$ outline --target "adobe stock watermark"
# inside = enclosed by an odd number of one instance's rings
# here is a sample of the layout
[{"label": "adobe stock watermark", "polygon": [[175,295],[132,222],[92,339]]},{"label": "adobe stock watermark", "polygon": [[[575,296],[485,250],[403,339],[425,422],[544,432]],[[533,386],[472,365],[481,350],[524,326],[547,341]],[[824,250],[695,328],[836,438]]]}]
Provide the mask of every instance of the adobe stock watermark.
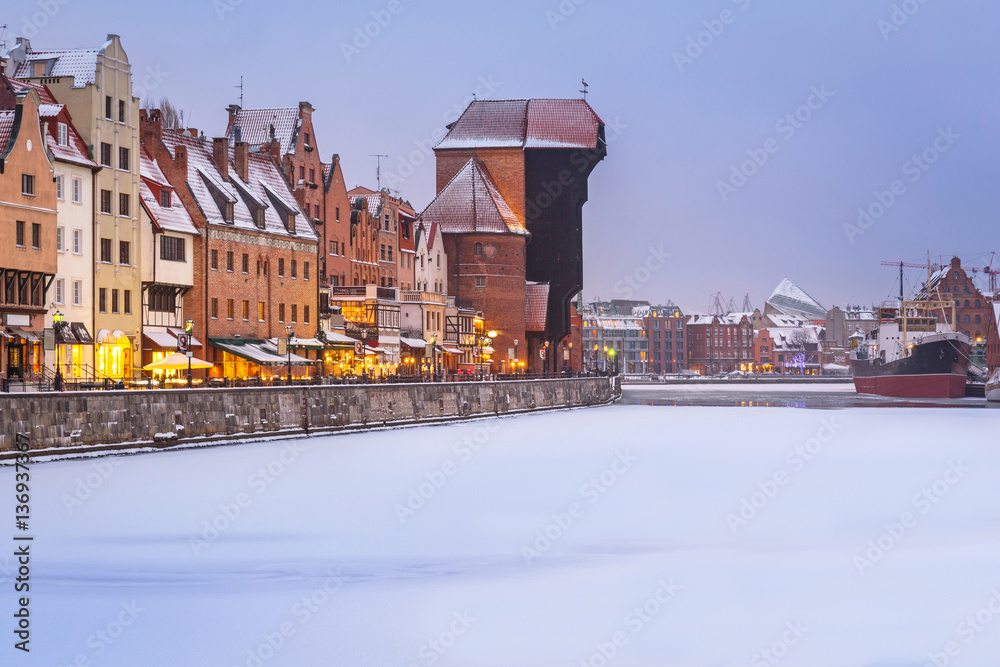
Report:
[{"label": "adobe stock watermark", "polygon": [[410,663],[409,667],[420,667],[420,665],[433,665],[454,647],[458,640],[466,634],[477,621],[467,610],[462,613],[453,613],[453,619],[445,630],[421,645],[417,652],[420,663]]},{"label": "adobe stock watermark", "polygon": [[557,30],[560,24],[568,20],[578,10],[576,9],[587,2],[586,0],[562,0],[554,10],[546,10],[545,17],[553,31]]},{"label": "adobe stock watermark", "polygon": [[153,91],[159,88],[162,83],[170,74],[162,71],[160,64],[155,67],[147,66],[144,72],[141,73],[141,79],[139,78],[140,73],[133,74],[133,80],[139,80],[139,85],[133,85],[133,96],[142,101],[146,100],[148,95]]},{"label": "adobe stock watermark", "polygon": [[[674,51],[673,56],[674,63],[680,73],[684,73],[686,67],[694,64],[723,34],[729,26],[735,23],[739,15],[733,9],[723,9],[717,18],[707,19],[702,22],[704,29],[693,35],[688,34],[686,46],[680,51]],[[751,0],[731,0],[741,12],[746,11],[751,5]]]},{"label": "adobe stock watermark", "polygon": [[127,628],[131,626],[145,610],[133,600],[129,602],[120,602],[120,610],[112,620],[92,634],[87,637],[86,645],[90,652],[78,653],[71,664],[70,662],[66,667],[89,667],[93,664],[104,664],[103,660],[96,663],[91,661],[100,657],[122,636]]},{"label": "adobe stock watermark", "polygon": [[233,667],[261,667],[275,656],[296,634],[299,629],[310,621],[343,587],[346,581],[338,568],[335,572],[331,569],[326,571],[326,577],[320,585],[307,595],[303,596],[292,605],[289,611],[290,619],[282,622],[274,630],[261,634],[261,640],[256,646],[247,650],[245,662]]},{"label": "adobe stock watermark", "polygon": [[[727,202],[732,195],[745,186],[754,175],[770,161],[771,157],[781,149],[781,143],[777,137],[770,137],[758,148],[751,148],[746,151],[748,158],[738,165],[732,165],[729,179],[717,181],[716,187],[723,202]],[[778,119],[775,125],[775,132],[785,141],[789,141],[814,117],[815,113],[822,109],[834,95],[824,85],[812,86],[804,103],[791,112]]]},{"label": "adobe stock watermark", "polygon": [[[521,553],[528,565],[545,553],[579,522],[588,509],[583,503],[574,501],[569,504],[565,511],[551,515],[552,522],[542,528],[535,531],[534,540],[531,544],[521,546]],[[587,505],[593,505],[605,495],[634,465],[639,460],[627,450],[616,450],[616,457],[607,468],[581,485],[578,493]]]},{"label": "adobe stock watermark", "polygon": [[798,644],[808,631],[808,628],[804,627],[800,621],[788,621],[785,625],[786,629],[779,638],[766,648],[754,654],[750,661],[751,667],[770,667],[777,664],[787,656],[792,648]]},{"label": "adobe stock watermark", "polygon": [[447,459],[436,468],[426,473],[422,482],[410,488],[405,502],[395,504],[394,509],[401,525],[426,506],[461,468],[469,463],[477,453],[481,451],[501,428],[500,421],[483,424],[453,444],[452,451],[454,458]]},{"label": "adobe stock watermark", "polygon": [[[427,163],[433,163],[433,149],[446,135],[449,130],[442,126],[433,129],[428,136],[423,139],[414,140],[415,149],[400,157],[398,164],[394,171],[385,171],[383,177],[387,187],[397,189],[422,166]],[[472,101],[491,96],[498,88],[502,86],[502,82],[495,81],[492,74],[484,77],[480,75],[474,92],[445,111],[442,117],[445,125],[455,122],[462,114]]]},{"label": "adobe stock watermark", "polygon": [[253,505],[254,498],[261,495],[285,473],[290,466],[294,464],[306,449],[301,443],[292,442],[284,446],[279,454],[248,477],[247,484],[253,495],[247,492],[239,492],[231,501],[218,504],[219,512],[213,517],[204,521],[200,535],[189,539],[189,543],[196,556],[206,549],[234,525],[243,513]]},{"label": "adobe stock watermark", "polygon": [[[843,224],[843,229],[849,242],[853,245],[857,237],[862,236],[896,204],[908,191],[906,183],[903,179],[896,179],[891,182],[886,190],[876,190],[873,195],[873,200],[867,205],[858,208],[858,216],[856,222]],[[903,163],[901,171],[910,183],[917,183],[945,153],[949,152],[961,136],[949,128],[938,128],[936,137],[929,146]]]},{"label": "adobe stock watermark", "polygon": [[651,279],[652,275],[663,268],[672,255],[666,252],[661,244],[660,248],[648,247],[648,255],[644,263],[628,274],[615,284],[615,293],[622,295],[626,299],[631,299],[636,292]]},{"label": "adobe stock watermark", "polygon": [[212,8],[216,13],[219,20],[224,21],[226,14],[231,13],[245,1],[243,0],[213,0],[212,4]]},{"label": "adobe stock watermark", "polygon": [[780,468],[767,478],[757,483],[757,490],[740,499],[739,509],[726,515],[726,520],[733,534],[737,534],[741,528],[746,527],[778,494],[781,489],[788,485],[794,475],[802,471],[806,465],[821,453],[826,445],[832,442],[843,427],[834,416],[821,419],[821,425],[814,437],[788,451],[784,459],[789,469]]},{"label": "adobe stock watermark", "polygon": [[877,26],[881,33],[885,42],[888,42],[892,34],[901,30],[910,20],[914,16],[919,12],[921,8],[927,4],[930,0],[903,0],[903,2],[897,4],[893,4],[891,13],[888,19],[879,19]]},{"label": "adobe stock watermark", "polygon": [[396,16],[400,15],[404,9],[403,0],[389,0],[385,8],[371,11],[372,19],[361,25],[355,26],[353,37],[350,43],[346,42],[340,42],[340,49],[345,59],[348,64],[365,49],[387,29]]},{"label": "adobe stock watermark", "polygon": [[1000,590],[995,588],[990,591],[992,595],[981,608],[965,617],[956,627],[954,632],[956,639],[947,641],[942,647],[940,651],[931,651],[928,655],[928,660],[923,667],[947,667],[961,654],[963,647],[972,644],[979,635],[992,625],[994,621],[1000,614]]},{"label": "adobe stock watermark", "polygon": [[102,487],[112,476],[117,468],[121,466],[123,461],[117,457],[111,457],[90,464],[93,470],[84,476],[76,478],[73,493],[63,493],[61,499],[67,512],[71,515],[88,500],[92,497],[93,493]]},{"label": "adobe stock watermark", "polygon": [[683,588],[672,579],[659,579],[656,591],[642,602],[636,605],[623,617],[622,624],[624,628],[616,631],[606,640],[595,643],[593,652],[585,659],[580,660],[579,667],[606,667],[629,642],[630,638],[642,632],[666,607]]},{"label": "adobe stock watermark", "polygon": [[29,40],[33,38],[44,28],[61,12],[62,8],[70,4],[73,0],[37,0],[36,4],[39,8],[39,10],[23,17],[23,22],[20,31],[20,35]]},{"label": "adobe stock watermark", "polygon": [[865,572],[879,562],[919,523],[920,517],[928,513],[948,494],[952,487],[959,483],[971,469],[959,461],[949,461],[949,467],[941,477],[922,489],[912,497],[911,504],[917,513],[907,511],[902,513],[896,522],[883,524],[884,532],[874,539],[868,541],[866,551],[853,557],[853,563],[860,576],[864,576]]}]

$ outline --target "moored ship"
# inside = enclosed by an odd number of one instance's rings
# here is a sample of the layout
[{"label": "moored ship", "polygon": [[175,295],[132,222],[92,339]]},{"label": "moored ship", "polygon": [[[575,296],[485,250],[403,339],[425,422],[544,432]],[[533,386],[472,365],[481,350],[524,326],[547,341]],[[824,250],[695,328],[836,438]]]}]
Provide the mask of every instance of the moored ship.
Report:
[{"label": "moored ship", "polygon": [[950,308],[954,322],[954,301],[908,301],[900,300],[899,307],[883,307],[879,309],[879,327],[860,343],[852,356],[851,365],[857,392],[887,396],[935,398],[959,398],[965,396],[972,342],[965,334],[953,331],[945,317],[938,318],[936,314]]}]

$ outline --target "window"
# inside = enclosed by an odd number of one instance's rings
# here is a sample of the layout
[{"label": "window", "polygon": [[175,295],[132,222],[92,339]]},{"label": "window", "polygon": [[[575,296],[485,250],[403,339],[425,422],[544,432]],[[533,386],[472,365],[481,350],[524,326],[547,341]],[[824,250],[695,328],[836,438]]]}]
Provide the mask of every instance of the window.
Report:
[{"label": "window", "polygon": [[266,311],[264,302],[258,302],[258,318],[259,322],[265,322],[265,315]]},{"label": "window", "polygon": [[331,240],[329,243],[329,254],[332,256],[337,256],[339,253],[338,246],[338,242]]},{"label": "window", "polygon": [[283,304],[279,304],[278,315],[279,322],[283,323],[285,320],[285,304],[281,303]]},{"label": "window", "polygon": [[72,306],[82,306],[82,302],[83,282],[80,280],[74,280],[73,283]]},{"label": "window", "polygon": [[126,123],[126,102],[120,99],[118,103],[119,107],[119,117],[118,119],[120,123]]},{"label": "window", "polygon": [[111,312],[117,315],[120,311],[119,289],[112,289],[111,293],[112,295],[112,302],[111,304],[112,308]]},{"label": "window", "polygon": [[63,146],[68,145],[68,127],[66,123],[59,122],[57,126],[57,141],[58,145]]},{"label": "window", "polygon": [[307,133],[304,133],[304,145],[309,147],[310,143],[310,135],[307,131]]},{"label": "window", "polygon": [[112,215],[113,214],[112,207],[112,192],[109,190],[101,190],[101,213]]},{"label": "window", "polygon": [[482,244],[477,242],[475,245],[474,250],[474,254],[477,256],[481,256],[483,253],[483,249]]},{"label": "window", "polygon": [[291,321],[293,324],[297,323],[297,304],[292,304],[291,307]]},{"label": "window", "polygon": [[123,217],[130,217],[130,195],[126,193],[119,193],[119,215]]},{"label": "window", "polygon": [[234,272],[234,253],[231,251],[227,251],[227,257],[226,264],[228,272]]},{"label": "window", "polygon": [[41,249],[41,223],[32,223],[32,245],[33,249]]},{"label": "window", "polygon": [[64,305],[64,295],[65,283],[64,279],[60,278],[55,281],[54,303],[58,305]]},{"label": "window", "polygon": [[130,266],[130,242],[126,241],[120,241],[120,251],[119,264],[123,266]]},{"label": "window", "polygon": [[57,231],[56,239],[57,243],[57,252],[65,252],[65,227],[59,226],[56,231]]},{"label": "window", "polygon": [[227,299],[227,317],[230,321],[234,320],[235,312],[235,304],[234,299]]},{"label": "window", "polygon": [[309,262],[303,262],[303,279],[307,281],[310,280],[310,267]]},{"label": "window", "polygon": [[303,317],[303,321],[306,325],[310,323],[310,309],[308,305],[304,305],[303,310],[304,310]]},{"label": "window", "polygon": [[383,261],[387,260],[386,259],[386,247],[384,244],[380,245],[380,259]]},{"label": "window", "polygon": [[212,249],[210,255],[210,265],[212,270],[218,270],[218,249]]},{"label": "window", "polygon": [[250,315],[250,304],[249,300],[242,300],[242,315],[244,321],[249,321]]},{"label": "window", "polygon": [[335,207],[335,221],[339,223],[340,221],[340,211],[339,207]]},{"label": "window", "polygon": [[297,279],[297,260],[293,259],[290,262],[290,277],[293,279]]},{"label": "window", "polygon": [[112,254],[112,239],[102,238],[101,241],[101,262],[109,264],[113,263]]},{"label": "window", "polygon": [[162,208],[171,208],[172,203],[171,200],[171,191],[163,189],[165,190],[161,190],[160,197],[160,204]]},{"label": "window", "polygon": [[245,275],[249,273],[249,255],[246,253],[242,253],[242,271]]},{"label": "window", "polygon": [[970,317],[967,315],[965,315],[964,318],[964,323],[968,324],[969,322],[970,324]]},{"label": "window", "polygon": [[475,287],[480,288],[486,288],[486,280],[485,276],[477,276],[475,279]]},{"label": "window", "polygon": [[107,313],[107,288],[99,288],[99,311],[102,313]]},{"label": "window", "polygon": [[299,171],[299,179],[304,181],[305,177],[305,170],[304,166],[300,166]]},{"label": "window", "polygon": [[130,154],[129,149],[124,147],[119,147],[119,169],[125,171],[130,171]]},{"label": "window", "polygon": [[[314,169],[310,169],[309,174],[309,179],[310,183],[315,183],[315,171]],[[318,206],[316,207],[317,213],[317,218],[318,216]]]},{"label": "window", "polygon": [[165,236],[161,236],[160,241],[160,258],[169,261],[186,262],[186,247],[184,238]]},{"label": "window", "polygon": [[35,192],[34,185],[34,176],[29,174],[22,174],[22,195],[34,196]]},{"label": "window", "polygon": [[72,202],[78,204],[82,202],[82,180],[75,176],[72,180]]},{"label": "window", "polygon": [[978,309],[979,308],[981,307],[981,303],[980,300],[975,300],[974,305],[974,307]]},{"label": "window", "polygon": [[441,266],[441,256],[439,252],[436,257],[436,262],[437,268],[440,268]]},{"label": "window", "polygon": [[234,204],[231,202],[226,202],[224,209],[224,220],[229,223],[234,223]]},{"label": "window", "polygon": [[106,96],[105,103],[105,118],[108,120],[113,120],[113,101],[110,96]]},{"label": "window", "polygon": [[57,199],[61,201],[65,200],[64,183],[64,179],[63,175],[56,175],[55,179]]},{"label": "window", "polygon": [[131,298],[132,294],[131,290],[123,290],[124,302],[124,314],[132,314],[132,300]]},{"label": "window", "polygon": [[102,142],[101,145],[101,162],[102,166],[112,167],[112,148],[111,144]]},{"label": "window", "polygon": [[212,297],[210,303],[210,311],[212,319],[218,319],[218,298]]},{"label": "window", "polygon": [[388,261],[392,262],[393,260],[393,248],[391,245],[387,247],[388,253]]},{"label": "window", "polygon": [[283,258],[279,258],[278,263],[278,276],[280,277],[284,277],[284,260]]},{"label": "window", "polygon": [[981,324],[981,315],[975,315],[974,322],[977,324]]},{"label": "window", "polygon": [[268,265],[269,263],[266,259],[263,263],[263,273],[264,277],[268,277]]}]

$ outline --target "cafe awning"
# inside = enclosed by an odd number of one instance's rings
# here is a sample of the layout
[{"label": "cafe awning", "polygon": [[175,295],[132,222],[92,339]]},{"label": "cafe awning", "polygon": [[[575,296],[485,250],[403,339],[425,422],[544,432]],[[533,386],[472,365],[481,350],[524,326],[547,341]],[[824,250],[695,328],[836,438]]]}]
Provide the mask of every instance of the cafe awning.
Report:
[{"label": "cafe awning", "polygon": [[456,356],[460,356],[465,353],[460,349],[451,347],[444,346],[440,346],[440,349],[444,352],[448,354]]},{"label": "cafe awning", "polygon": [[54,338],[56,344],[78,344],[79,342],[68,322],[63,325],[57,326],[54,327]]},{"label": "cafe awning", "polygon": [[[175,327],[167,327],[167,330],[175,337],[185,333],[183,329]],[[202,343],[193,335],[191,335],[191,347],[202,347]]]},{"label": "cafe awning", "polygon": [[278,356],[276,349],[270,349],[261,341],[239,341],[232,339],[218,339],[210,338],[211,345],[219,349],[256,364],[264,366],[276,366],[286,364],[290,361],[292,365],[310,365],[315,362],[294,354]]},{"label": "cafe awning", "polygon": [[415,349],[425,349],[430,343],[422,339],[417,339],[406,337],[400,336],[400,342],[406,346]]},{"label": "cafe awning", "polygon": [[40,342],[40,339],[34,334],[32,332],[26,331],[18,327],[8,327],[9,333],[15,336],[26,340],[30,342]]},{"label": "cafe awning", "polygon": [[95,342],[94,341],[85,324],[81,322],[71,322],[70,327],[80,344],[91,345]]},{"label": "cafe awning", "polygon": [[164,332],[148,331],[144,331],[143,336],[155,346],[164,349],[177,349],[177,339],[172,334]]}]

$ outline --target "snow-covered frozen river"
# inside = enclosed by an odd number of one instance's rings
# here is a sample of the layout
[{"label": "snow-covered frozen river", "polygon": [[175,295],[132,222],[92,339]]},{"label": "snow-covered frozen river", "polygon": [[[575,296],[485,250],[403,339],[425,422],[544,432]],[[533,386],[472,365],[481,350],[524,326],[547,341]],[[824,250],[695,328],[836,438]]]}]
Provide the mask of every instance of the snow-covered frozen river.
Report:
[{"label": "snow-covered frozen river", "polygon": [[[5,619],[0,664],[253,667],[280,665],[643,666],[872,665],[995,665],[1000,651],[1000,415],[998,411],[900,408],[830,410],[621,405],[462,424],[36,465],[32,468],[31,654],[12,651],[15,563],[12,547],[0,551],[0,604]],[[0,515],[13,524],[14,469],[0,468]]]}]

